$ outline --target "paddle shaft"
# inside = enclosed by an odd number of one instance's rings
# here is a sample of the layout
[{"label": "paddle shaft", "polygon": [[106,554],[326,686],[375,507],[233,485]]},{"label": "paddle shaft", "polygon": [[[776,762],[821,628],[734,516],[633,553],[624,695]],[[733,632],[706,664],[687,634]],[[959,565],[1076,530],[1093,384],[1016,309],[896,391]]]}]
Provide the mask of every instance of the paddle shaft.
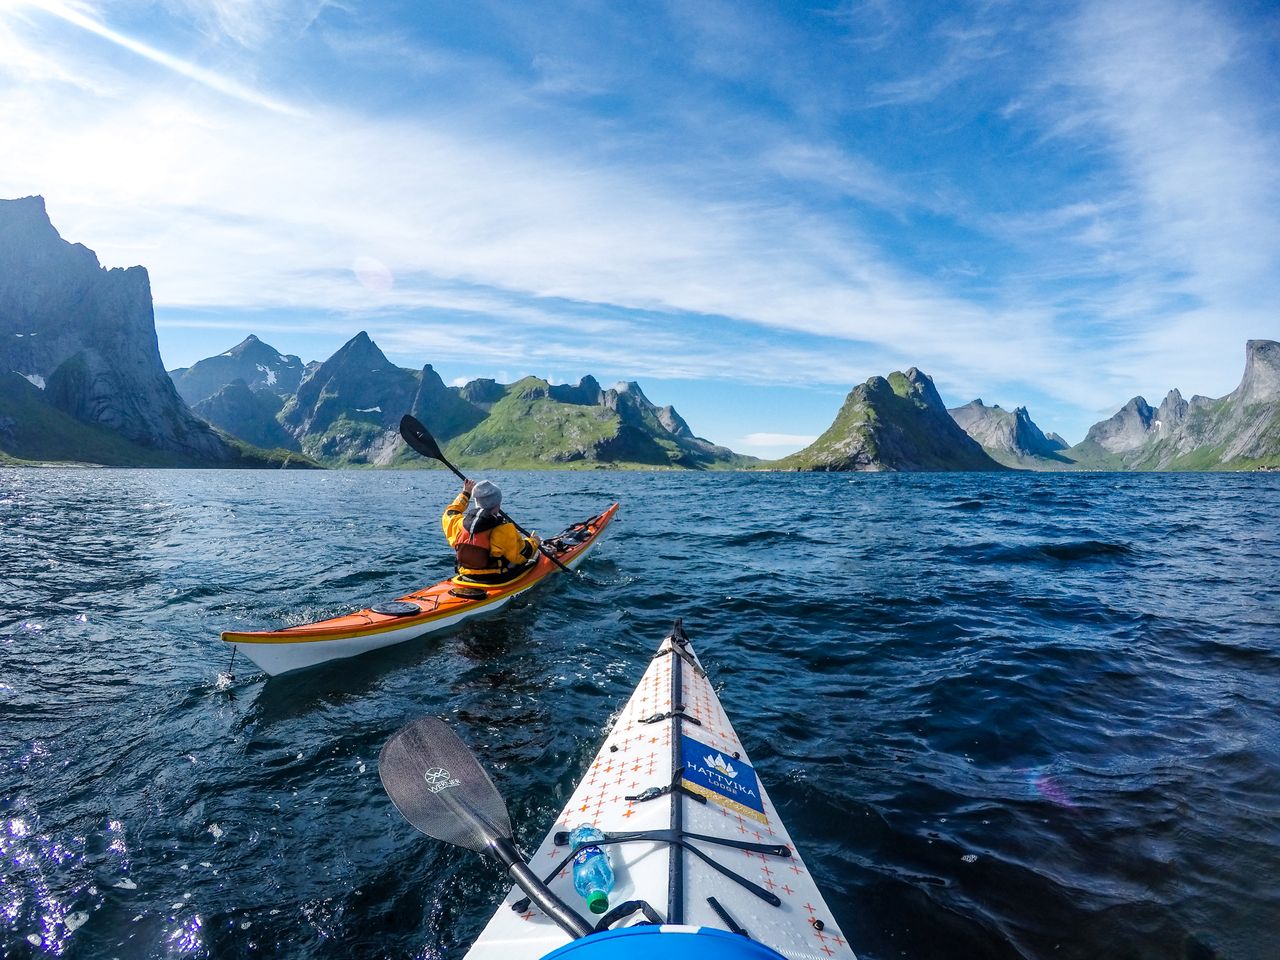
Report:
[{"label": "paddle shaft", "polygon": [[537,877],[520,856],[510,838],[492,837],[488,848],[507,868],[514,881],[542,911],[547,916],[575,939],[590,935],[594,930],[582,917],[557,896]]}]

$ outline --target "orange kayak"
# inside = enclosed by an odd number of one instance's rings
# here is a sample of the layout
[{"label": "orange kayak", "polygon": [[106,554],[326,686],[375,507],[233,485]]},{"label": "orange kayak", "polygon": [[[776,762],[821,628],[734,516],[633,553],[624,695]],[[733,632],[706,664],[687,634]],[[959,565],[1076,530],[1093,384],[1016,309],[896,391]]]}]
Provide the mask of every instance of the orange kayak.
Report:
[{"label": "orange kayak", "polygon": [[[220,639],[234,645],[268,674],[276,675],[360,654],[413,639],[427,633],[451,627],[472,617],[495,613],[515,597],[535,587],[550,575],[563,572],[545,553],[540,553],[536,562],[517,578],[501,584],[478,584],[461,577],[449,578],[435,585],[374,606],[328,620],[269,631],[223,632]],[[619,506],[616,502],[599,515],[571,526],[559,535],[543,541],[543,548],[572,571],[581,562],[613,518]]]}]

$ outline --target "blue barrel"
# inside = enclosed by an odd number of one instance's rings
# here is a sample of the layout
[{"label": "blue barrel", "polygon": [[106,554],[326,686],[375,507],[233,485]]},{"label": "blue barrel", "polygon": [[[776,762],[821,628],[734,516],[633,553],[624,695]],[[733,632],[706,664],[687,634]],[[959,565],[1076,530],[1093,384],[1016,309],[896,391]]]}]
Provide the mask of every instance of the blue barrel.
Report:
[{"label": "blue barrel", "polygon": [[712,928],[674,925],[642,925],[603,932],[578,939],[545,955],[541,960],[653,960],[660,957],[664,960],[787,960],[783,956],[768,946],[743,936]]}]

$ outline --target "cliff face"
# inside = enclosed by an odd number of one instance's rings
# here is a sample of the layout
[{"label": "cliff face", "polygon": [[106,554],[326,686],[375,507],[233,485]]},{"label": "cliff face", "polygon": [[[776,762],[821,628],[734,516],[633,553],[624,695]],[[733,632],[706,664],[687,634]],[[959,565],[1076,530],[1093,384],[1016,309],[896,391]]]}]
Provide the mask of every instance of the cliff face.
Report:
[{"label": "cliff face", "polygon": [[998,405],[986,406],[980,398],[948,411],[957,424],[994,459],[1007,466],[1034,469],[1058,469],[1069,462],[1059,451],[1068,446],[1059,438],[1053,438],[1043,433],[1031,419],[1025,407],[1018,407],[1011,411],[1004,410]]},{"label": "cliff face", "polygon": [[447,387],[431,365],[427,363],[421,372],[418,390],[411,411],[428,429],[439,443],[445,442],[476,427],[485,417],[485,411],[463,397],[459,390]]},{"label": "cliff face", "polygon": [[104,270],[91,249],[64,241],[50,222],[41,197],[0,201],[0,371],[13,371],[44,387],[43,400],[57,410],[86,423],[100,426],[139,446],[177,455],[177,462],[213,464],[231,462],[240,456],[205,423],[192,415],[164,371],[158,350],[148,275],[144,267]]},{"label": "cliff face", "polygon": [[1001,470],[1005,468],[994,460],[950,416],[929,377],[912,367],[906,373],[894,372],[889,378],[873,377],[851,391],[830,427],[811,446],[776,463],[777,468],[820,471],[970,471]]},{"label": "cliff face", "polygon": [[1085,467],[1104,469],[1173,470],[1234,469],[1280,464],[1280,342],[1253,339],[1246,343],[1246,367],[1239,386],[1232,393],[1217,399],[1194,395],[1189,402],[1174,388],[1157,409],[1153,410],[1142,397],[1136,397],[1116,414],[1091,428],[1083,441],[1065,454]]}]

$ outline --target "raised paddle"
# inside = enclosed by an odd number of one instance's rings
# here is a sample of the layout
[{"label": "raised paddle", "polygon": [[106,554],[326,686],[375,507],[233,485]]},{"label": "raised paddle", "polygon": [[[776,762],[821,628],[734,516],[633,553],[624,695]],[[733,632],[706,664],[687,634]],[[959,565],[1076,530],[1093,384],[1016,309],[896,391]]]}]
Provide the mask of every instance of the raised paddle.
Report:
[{"label": "raised paddle", "polygon": [[[437,442],[423,424],[411,415],[407,414],[402,417],[399,428],[402,437],[409,446],[421,455],[440,462],[466,483],[469,479],[444,456]],[[538,546],[539,551],[561,569],[567,572],[574,572],[551,553],[539,541]],[[526,537],[532,536],[527,530],[503,512],[501,516],[516,527],[518,531]]]},{"label": "raised paddle", "polygon": [[514,845],[508,811],[502,797],[471,751],[445,722],[435,717],[423,717],[402,727],[386,743],[379,754],[378,771],[384,788],[398,810],[418,831],[439,840],[496,857],[505,866],[515,882],[544,913],[575,939],[593,933],[593,928],[533,873]]}]

